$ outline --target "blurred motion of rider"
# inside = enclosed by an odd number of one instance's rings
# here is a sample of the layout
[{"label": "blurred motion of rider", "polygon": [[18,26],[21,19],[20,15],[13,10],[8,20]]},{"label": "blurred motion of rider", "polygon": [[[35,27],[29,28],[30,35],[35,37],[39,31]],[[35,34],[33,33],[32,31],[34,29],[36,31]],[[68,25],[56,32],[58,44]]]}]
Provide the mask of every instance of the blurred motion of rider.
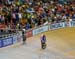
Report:
[{"label": "blurred motion of rider", "polygon": [[41,40],[41,45],[44,50],[46,47],[46,36],[43,34],[42,33]]},{"label": "blurred motion of rider", "polygon": [[26,30],[24,29],[22,29],[22,34],[23,40],[23,44],[26,44]]}]

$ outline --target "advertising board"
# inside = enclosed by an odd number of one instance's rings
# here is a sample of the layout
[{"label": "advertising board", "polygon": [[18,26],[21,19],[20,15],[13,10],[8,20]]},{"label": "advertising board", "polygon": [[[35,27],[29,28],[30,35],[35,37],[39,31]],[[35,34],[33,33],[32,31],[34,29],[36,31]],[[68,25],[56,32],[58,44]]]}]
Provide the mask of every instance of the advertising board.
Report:
[{"label": "advertising board", "polygon": [[0,38],[0,49],[2,46],[2,40]]},{"label": "advertising board", "polygon": [[75,21],[71,21],[70,23],[70,27],[75,27]]},{"label": "advertising board", "polygon": [[16,34],[17,36],[17,41],[20,42],[22,41],[22,31],[20,31]]},{"label": "advertising board", "polygon": [[49,29],[52,30],[61,28],[65,27],[63,22],[61,23],[50,24],[50,25]]},{"label": "advertising board", "polygon": [[17,35],[14,35],[13,38],[13,44],[17,43]]},{"label": "advertising board", "polygon": [[2,39],[3,43],[3,45],[2,43],[3,47],[5,46],[12,45],[13,44],[13,40],[12,37],[10,37],[8,38]]},{"label": "advertising board", "polygon": [[32,34],[32,30],[28,30],[26,33],[26,37],[28,38],[34,36]]},{"label": "advertising board", "polygon": [[48,31],[48,25],[47,25],[40,27],[33,30],[33,36],[40,33],[47,31]]}]

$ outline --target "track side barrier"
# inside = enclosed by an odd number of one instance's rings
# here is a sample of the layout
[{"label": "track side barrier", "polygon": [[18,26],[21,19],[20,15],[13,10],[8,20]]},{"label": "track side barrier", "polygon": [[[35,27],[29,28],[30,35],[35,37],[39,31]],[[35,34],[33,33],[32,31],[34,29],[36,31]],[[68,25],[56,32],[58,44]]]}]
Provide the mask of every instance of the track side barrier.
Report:
[{"label": "track side barrier", "polygon": [[60,23],[50,24],[49,26],[49,30],[53,30],[65,27],[64,24],[64,22]]},{"label": "track side barrier", "polygon": [[30,30],[27,30],[25,34],[27,38],[32,37],[34,35],[32,33],[33,29],[28,29]]},{"label": "track side barrier", "polygon": [[[50,30],[54,30],[67,27],[75,27],[75,21],[70,21],[72,22],[63,22],[52,24],[50,24],[38,26],[37,27],[26,31],[26,37],[28,38],[35,35],[45,32]],[[8,36],[3,38],[0,38],[0,48],[14,44],[22,41],[22,32],[20,30],[17,34]]]},{"label": "track side barrier", "polygon": [[[17,35],[13,35],[13,44],[15,44],[18,43],[20,40],[18,39],[18,36]],[[19,41],[18,40],[19,40]]]},{"label": "track side barrier", "polygon": [[44,25],[34,28],[32,32],[33,34],[33,36],[43,32],[45,32],[49,30],[48,25],[49,24],[45,25]]},{"label": "track side barrier", "polygon": [[18,43],[22,41],[22,32],[19,31],[17,34],[13,34],[3,38],[0,38],[0,48],[4,47]]},{"label": "track side barrier", "polygon": [[75,27],[75,21],[72,21],[68,22],[63,22],[52,24],[43,25],[35,28],[32,30],[33,36],[43,32],[45,32],[49,30],[54,30],[67,27]]},{"label": "track side barrier", "polygon": [[0,38],[0,48],[2,48],[2,40]]},{"label": "track side barrier", "polygon": [[11,37],[6,38],[2,39],[2,47],[8,46],[13,44],[13,38]]},{"label": "track side barrier", "polygon": [[53,24],[49,24],[49,30],[54,30],[67,27],[71,27],[75,26],[75,22],[71,21],[73,22],[62,22]]},{"label": "track side barrier", "polygon": [[71,27],[75,27],[75,21],[71,21],[69,26]]},{"label": "track side barrier", "polygon": [[21,42],[23,38],[22,37],[22,31],[18,31],[17,35],[16,33],[17,39],[18,40],[16,41]]}]

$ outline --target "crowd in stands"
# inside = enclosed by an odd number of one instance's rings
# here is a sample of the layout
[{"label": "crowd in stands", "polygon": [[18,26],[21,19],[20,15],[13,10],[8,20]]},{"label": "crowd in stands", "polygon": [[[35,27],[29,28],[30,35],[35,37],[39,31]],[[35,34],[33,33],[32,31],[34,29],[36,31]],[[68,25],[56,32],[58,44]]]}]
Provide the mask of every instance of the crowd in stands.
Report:
[{"label": "crowd in stands", "polygon": [[8,1],[9,2],[4,2],[0,3],[0,22],[1,24],[5,24],[7,27],[7,29],[13,29],[17,28],[15,29],[21,28],[25,28],[27,30],[31,28],[33,28],[40,25],[50,23],[48,22],[53,23],[65,22],[66,20],[66,22],[74,20],[73,21],[75,20],[75,1],[68,1],[70,0],[66,1],[60,0],[62,1],[54,0],[29,0],[31,1],[27,0],[11,0],[10,2]]}]

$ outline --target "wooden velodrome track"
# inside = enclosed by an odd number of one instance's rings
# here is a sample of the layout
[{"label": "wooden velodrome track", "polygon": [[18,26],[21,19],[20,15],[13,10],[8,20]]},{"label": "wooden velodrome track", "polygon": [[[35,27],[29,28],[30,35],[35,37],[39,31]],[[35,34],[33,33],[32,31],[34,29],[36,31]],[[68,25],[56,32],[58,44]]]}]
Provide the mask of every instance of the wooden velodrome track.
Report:
[{"label": "wooden velodrome track", "polygon": [[[61,56],[61,58],[57,58],[59,59],[66,59],[64,58],[63,55],[64,56],[68,58],[65,58],[68,59],[75,59],[75,28],[71,27],[73,28],[66,28],[54,30],[50,30],[50,31],[43,33],[46,35],[47,39],[47,49],[49,54],[49,51],[58,52],[55,54],[62,54],[63,56]],[[41,34],[35,36],[31,38],[28,38],[33,40],[31,41],[36,40],[34,41],[38,43],[36,44],[40,44],[37,42],[40,42],[39,37],[40,39]],[[39,52],[38,53],[42,54],[43,50],[41,53],[40,50],[38,50]],[[58,57],[57,55],[55,58]],[[33,41],[33,43],[34,43],[34,42]],[[53,57],[54,57],[54,56],[53,55]]]},{"label": "wooden velodrome track", "polygon": [[[0,49],[0,59],[5,59],[4,57],[7,57],[5,58],[8,59],[75,59],[75,28],[62,28],[64,29],[51,30],[47,32],[43,33],[44,34],[46,35],[47,39],[47,46],[46,50],[42,50],[40,46],[40,38],[41,34],[39,34],[33,37],[29,38],[28,37],[27,44],[25,45],[17,45],[5,48]],[[35,55],[39,57],[32,58],[34,55],[35,57]],[[3,57],[1,56],[5,56]]]}]

